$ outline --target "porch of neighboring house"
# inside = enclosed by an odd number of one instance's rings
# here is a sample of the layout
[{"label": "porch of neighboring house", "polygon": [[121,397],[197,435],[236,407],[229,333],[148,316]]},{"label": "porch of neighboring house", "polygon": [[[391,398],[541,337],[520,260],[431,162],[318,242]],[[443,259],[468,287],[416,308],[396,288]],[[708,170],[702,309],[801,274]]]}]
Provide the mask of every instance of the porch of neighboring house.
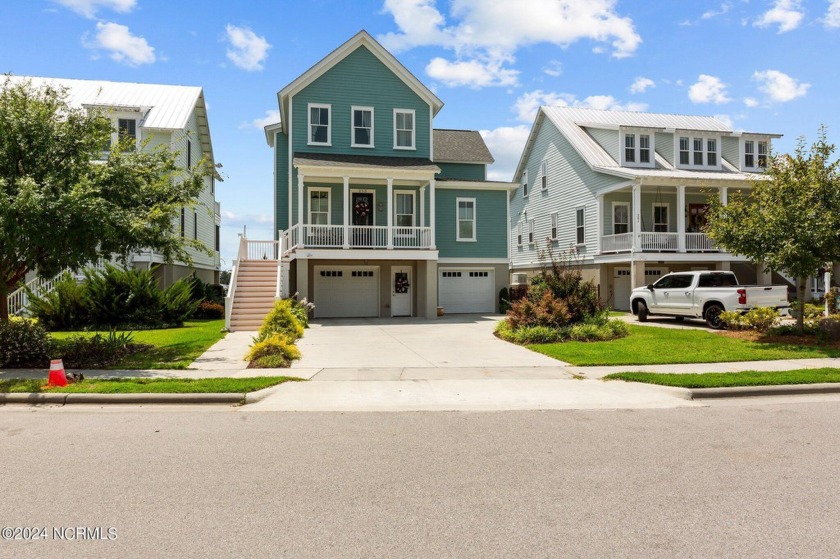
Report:
[{"label": "porch of neighboring house", "polygon": [[631,252],[676,253],[689,253],[722,252],[702,230],[705,222],[711,196],[718,197],[724,205],[735,191],[746,195],[750,188],[719,186],[643,186],[636,184],[628,187],[599,196],[599,254],[610,254]]}]

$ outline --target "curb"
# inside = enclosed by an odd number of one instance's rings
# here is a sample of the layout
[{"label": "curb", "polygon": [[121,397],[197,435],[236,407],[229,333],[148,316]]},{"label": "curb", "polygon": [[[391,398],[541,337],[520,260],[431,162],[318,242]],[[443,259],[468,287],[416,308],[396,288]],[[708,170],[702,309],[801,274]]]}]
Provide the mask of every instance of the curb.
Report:
[{"label": "curb", "polygon": [[249,393],[244,394],[242,402],[244,405],[251,404],[261,401],[271,395],[280,390],[288,381],[282,383]]},{"label": "curb", "polygon": [[689,389],[691,400],[706,399],[733,398],[765,396],[805,395],[812,394],[829,394],[840,393],[840,383],[819,383],[815,384],[781,385],[748,386],[738,387]]},{"label": "curb", "polygon": [[66,405],[73,404],[217,404],[235,405],[244,403],[247,395],[243,393],[194,393],[174,394],[170,393],[104,394],[80,393],[55,393],[51,394],[37,393],[2,393],[0,397],[0,405],[13,404],[41,405],[48,404]]}]

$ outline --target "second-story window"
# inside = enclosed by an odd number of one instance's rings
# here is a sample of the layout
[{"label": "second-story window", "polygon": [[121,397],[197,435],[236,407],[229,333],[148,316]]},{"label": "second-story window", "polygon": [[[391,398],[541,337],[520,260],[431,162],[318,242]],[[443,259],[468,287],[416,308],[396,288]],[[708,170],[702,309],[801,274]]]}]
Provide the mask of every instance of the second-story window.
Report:
[{"label": "second-story window", "polygon": [[192,167],[192,147],[191,140],[187,139],[186,142],[186,165],[188,169]]},{"label": "second-story window", "polygon": [[651,159],[650,150],[650,135],[639,135],[639,162],[645,164],[650,163]]},{"label": "second-story window", "polygon": [[653,137],[649,134],[639,133],[635,133],[631,131],[623,131],[623,140],[622,165],[637,167],[652,167],[654,146]]},{"label": "second-story window", "polygon": [[528,243],[530,244],[534,244],[535,240],[535,224],[534,219],[529,219],[528,222]]},{"label": "second-story window", "polygon": [[374,112],[372,107],[352,107],[352,147],[374,147],[374,135],[373,116]]},{"label": "second-story window", "polygon": [[679,159],[680,165],[690,165],[689,150],[689,137],[680,137],[679,142]]},{"label": "second-story window", "polygon": [[693,138],[693,165],[698,166],[703,166],[703,138]]},{"label": "second-story window", "polygon": [[758,151],[758,166],[764,169],[767,165],[768,149],[768,143],[765,141],[757,141]]},{"label": "second-story window", "polygon": [[394,149],[415,149],[415,110],[394,109]]},{"label": "second-story window", "polygon": [[475,199],[469,198],[456,198],[457,210],[457,241],[472,241],[476,240],[476,216],[475,207],[476,203]]},{"label": "second-story window", "polygon": [[708,166],[717,166],[717,143],[716,139],[707,139],[707,145],[706,162]]},{"label": "second-story window", "polygon": [[193,233],[193,237],[194,239],[198,239],[198,215],[197,211],[194,211]]},{"label": "second-story window", "polygon": [[585,208],[578,208],[576,211],[576,244],[585,244]]},{"label": "second-story window", "polygon": [[631,134],[625,134],[625,162],[632,163],[636,162],[635,153],[635,135]]},{"label": "second-story window", "polygon": [[522,181],[522,187],[523,197],[527,197],[528,195],[528,172],[526,169],[523,174]]},{"label": "second-story window", "polygon": [[523,244],[523,230],[522,223],[520,220],[517,225],[517,245],[520,246]]},{"label": "second-story window", "polygon": [[331,128],[330,124],[331,114],[331,106],[320,104],[309,104],[309,134],[308,143],[311,145],[331,145]]},{"label": "second-story window", "polygon": [[710,168],[719,168],[720,164],[720,145],[719,138],[715,137],[701,136],[684,136],[679,138],[679,166],[695,168],[701,167]]},{"label": "second-story window", "polygon": [[559,214],[555,212],[551,214],[551,229],[550,240],[557,240],[558,236]]},{"label": "second-story window", "polygon": [[540,177],[542,191],[547,189],[547,161],[542,161],[540,167]]},{"label": "second-story window", "polygon": [[136,120],[132,119],[118,119],[118,139],[124,151],[135,149],[137,136],[136,129]]}]

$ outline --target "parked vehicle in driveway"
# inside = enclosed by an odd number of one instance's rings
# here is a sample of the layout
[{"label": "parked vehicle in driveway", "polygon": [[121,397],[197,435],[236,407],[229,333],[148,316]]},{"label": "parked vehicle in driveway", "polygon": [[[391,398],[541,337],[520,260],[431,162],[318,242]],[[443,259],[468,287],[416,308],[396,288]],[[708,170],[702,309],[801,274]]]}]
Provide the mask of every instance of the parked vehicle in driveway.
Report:
[{"label": "parked vehicle in driveway", "polygon": [[680,320],[686,318],[703,318],[709,327],[720,330],[724,325],[719,316],[724,311],[746,312],[755,307],[772,307],[784,312],[789,307],[787,286],[740,285],[734,273],[726,271],[694,271],[672,273],[663,276],[654,284],[634,289],[631,293],[631,310],[642,323],[651,315],[672,316]]}]

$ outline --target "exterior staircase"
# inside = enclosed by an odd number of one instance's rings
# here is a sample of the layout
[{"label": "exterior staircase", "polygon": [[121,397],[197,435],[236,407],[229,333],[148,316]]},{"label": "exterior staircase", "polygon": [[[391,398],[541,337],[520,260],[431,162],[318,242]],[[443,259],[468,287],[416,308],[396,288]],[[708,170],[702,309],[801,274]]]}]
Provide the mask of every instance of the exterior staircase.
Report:
[{"label": "exterior staircase", "polygon": [[259,259],[250,260],[242,259],[238,263],[234,289],[235,295],[232,302],[229,327],[229,331],[243,331],[258,330],[267,314],[273,307],[276,299],[278,266],[277,260]]}]

